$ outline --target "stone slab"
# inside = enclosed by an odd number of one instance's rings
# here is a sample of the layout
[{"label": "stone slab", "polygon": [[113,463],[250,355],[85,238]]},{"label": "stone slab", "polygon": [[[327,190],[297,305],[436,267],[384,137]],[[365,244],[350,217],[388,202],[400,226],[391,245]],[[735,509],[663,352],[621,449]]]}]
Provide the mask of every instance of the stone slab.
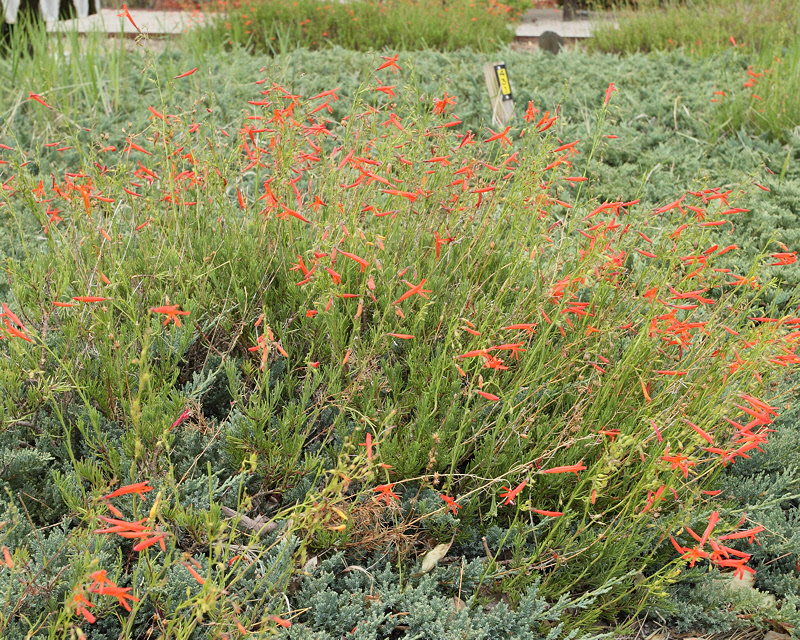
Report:
[{"label": "stone slab", "polygon": [[[155,11],[140,9],[130,9],[130,16],[143,33],[160,36],[179,36],[190,28],[207,20],[208,16],[198,12],[194,13],[179,11]],[[136,36],[138,32],[127,18],[121,18],[116,15],[121,11],[113,9],[101,9],[97,14],[81,19],[66,20],[46,25],[49,31],[56,32],[77,30],[80,34],[94,31],[105,32],[110,35]]]},{"label": "stone slab", "polygon": [[524,14],[522,20],[515,28],[516,36],[520,38],[538,38],[546,31],[552,31],[569,40],[591,38],[594,27],[600,23],[617,25],[614,21],[609,19],[607,14],[596,12],[580,12],[575,20],[563,22],[561,11],[552,9],[531,9]]}]

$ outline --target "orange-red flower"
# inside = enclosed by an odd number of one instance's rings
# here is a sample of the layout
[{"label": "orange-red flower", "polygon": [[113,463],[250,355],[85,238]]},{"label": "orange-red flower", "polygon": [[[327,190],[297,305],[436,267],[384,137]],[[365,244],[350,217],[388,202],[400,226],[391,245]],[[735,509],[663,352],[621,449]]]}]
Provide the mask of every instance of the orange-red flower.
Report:
[{"label": "orange-red flower", "polygon": [[771,257],[776,258],[778,262],[770,263],[770,266],[774,266],[789,265],[797,262],[797,252],[785,252],[781,253],[777,253],[771,254]]},{"label": "orange-red flower", "polygon": [[122,487],[102,497],[102,499],[108,499],[128,494],[134,493],[142,496],[142,494],[152,491],[154,487],[147,486],[150,481],[145,481],[136,483]]},{"label": "orange-red flower", "polygon": [[502,147],[505,148],[506,145],[511,145],[511,141],[508,139],[507,135],[509,132],[511,127],[507,126],[502,132],[496,133],[491,130],[493,135],[486,139],[484,143],[495,141],[500,141]]},{"label": "orange-red flower", "polygon": [[100,595],[106,595],[118,598],[118,603],[129,612],[131,611],[131,607],[127,600],[134,602],[140,601],[137,597],[130,595],[131,587],[123,588],[113,585],[115,586],[104,587],[100,587],[94,592]]},{"label": "orange-red flower", "polygon": [[[163,541],[164,537],[164,534],[158,534],[144,540],[136,544],[133,548],[133,550],[138,552],[150,547],[157,543],[159,543],[162,549],[165,550],[165,546]],[[147,532],[143,532],[146,536],[156,532],[149,531]]]},{"label": "orange-red flower", "polygon": [[501,498],[505,498],[504,504],[514,504],[514,500],[519,493],[526,485],[528,481],[524,481],[515,488],[513,489],[505,486],[501,487],[507,492],[499,494]]},{"label": "orange-red flower", "polygon": [[400,66],[396,63],[400,54],[397,54],[392,57],[383,56],[383,59],[387,61],[385,62],[376,69],[377,72],[386,68],[391,68],[395,74],[397,70],[401,70]]},{"label": "orange-red flower", "polygon": [[189,563],[183,563],[183,564],[194,578],[201,586],[205,584],[205,580]]},{"label": "orange-red flower", "polygon": [[454,498],[441,494],[440,493],[440,498],[446,502],[448,506],[448,510],[452,510],[454,516],[458,515],[457,514],[457,509],[462,509],[461,505],[457,504]]},{"label": "orange-red flower", "polygon": [[123,588],[117,586],[114,582],[107,578],[107,574],[106,570],[97,570],[90,575],[93,581],[88,588],[89,591],[100,595],[108,595],[117,598],[119,603],[130,613],[131,608],[127,601],[129,600],[137,603],[139,599],[129,594],[132,589],[131,587]]},{"label": "orange-red flower", "polygon": [[3,546],[2,549],[5,564],[9,569],[13,569],[14,563],[10,553],[7,547]]},{"label": "orange-red flower", "polygon": [[449,96],[445,91],[444,98],[435,100],[434,113],[438,115],[444,114],[448,105],[453,105],[457,102],[454,96]]},{"label": "orange-red flower", "polygon": [[172,319],[177,327],[181,327],[181,322],[179,316],[188,316],[191,312],[178,310],[179,305],[167,305],[154,308],[151,308],[150,311],[155,313],[164,314],[167,316],[163,323],[165,327],[171,319]]},{"label": "orange-red flower", "polygon": [[184,78],[196,72],[198,68],[196,67],[186,72],[180,74],[172,78],[175,79],[179,79]]},{"label": "orange-red flower", "polygon": [[101,302],[106,300],[106,297],[92,296],[78,296],[71,299],[81,302]]},{"label": "orange-red flower", "polygon": [[359,444],[359,446],[363,446],[366,447],[367,459],[371,460],[373,455],[372,450],[373,444],[372,437],[372,433],[366,432],[365,442]]},{"label": "orange-red flower", "polygon": [[122,12],[119,14],[115,14],[119,17],[126,17],[137,31],[141,33],[141,31],[134,21],[130,14],[126,4],[122,4]]},{"label": "orange-red flower", "polygon": [[379,485],[373,488],[373,492],[374,491],[380,492],[376,499],[379,501],[384,498],[388,507],[390,498],[398,499],[399,501],[399,496],[393,492],[394,483],[389,484],[385,484]]},{"label": "orange-red flower", "polygon": [[604,102],[604,106],[608,104],[609,101],[612,93],[618,90],[615,87],[613,82],[609,84],[609,85],[606,92]]},{"label": "orange-red flower", "polygon": [[526,122],[530,122],[535,119],[535,117],[539,114],[539,110],[535,108],[532,101],[529,101],[525,114],[524,118]]},{"label": "orange-red flower", "polygon": [[688,457],[681,454],[676,454],[672,456],[665,455],[660,459],[671,464],[671,470],[679,469],[684,473],[684,477],[688,478],[689,467],[694,466],[697,462],[689,461]]},{"label": "orange-red flower", "polygon": [[548,474],[565,473],[569,473],[574,472],[577,476],[579,471],[586,470],[587,468],[581,461],[577,464],[572,465],[560,466],[545,470],[543,470],[539,473]]},{"label": "orange-red flower", "polygon": [[396,305],[415,294],[418,294],[427,299],[426,293],[431,293],[431,290],[426,290],[422,288],[427,279],[421,279],[420,283],[416,285],[406,282],[404,283],[410,288],[396,300],[392,303]]},{"label": "orange-red flower", "polygon": [[86,606],[91,607],[95,607],[90,601],[86,599],[82,592],[76,588],[73,597],[73,602],[76,606],[76,612],[82,615],[90,624],[96,622],[96,617],[86,609]]},{"label": "orange-red flower", "polygon": [[277,624],[285,628],[289,628],[292,624],[291,621],[285,619],[274,615],[269,618]]},{"label": "orange-red flower", "polygon": [[43,98],[39,95],[29,91],[29,95],[28,100],[34,100],[38,102],[44,106],[49,109],[53,109],[53,107],[46,103]]}]

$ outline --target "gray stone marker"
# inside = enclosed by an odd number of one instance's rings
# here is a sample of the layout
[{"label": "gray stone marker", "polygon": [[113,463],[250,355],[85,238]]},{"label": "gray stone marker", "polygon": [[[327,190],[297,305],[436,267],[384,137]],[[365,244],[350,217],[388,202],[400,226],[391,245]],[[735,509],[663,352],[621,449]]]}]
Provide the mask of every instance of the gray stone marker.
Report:
[{"label": "gray stone marker", "polygon": [[544,31],[540,36],[538,40],[539,48],[547,51],[555,55],[559,53],[564,46],[565,41],[560,35],[553,31]]}]

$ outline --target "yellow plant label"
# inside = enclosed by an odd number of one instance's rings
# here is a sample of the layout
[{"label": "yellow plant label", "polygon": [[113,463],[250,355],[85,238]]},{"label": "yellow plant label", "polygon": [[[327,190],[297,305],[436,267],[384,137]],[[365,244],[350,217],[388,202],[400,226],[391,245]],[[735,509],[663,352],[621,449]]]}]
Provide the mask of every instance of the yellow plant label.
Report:
[{"label": "yellow plant label", "polygon": [[510,83],[505,65],[496,65],[495,69],[503,101],[512,99]]}]

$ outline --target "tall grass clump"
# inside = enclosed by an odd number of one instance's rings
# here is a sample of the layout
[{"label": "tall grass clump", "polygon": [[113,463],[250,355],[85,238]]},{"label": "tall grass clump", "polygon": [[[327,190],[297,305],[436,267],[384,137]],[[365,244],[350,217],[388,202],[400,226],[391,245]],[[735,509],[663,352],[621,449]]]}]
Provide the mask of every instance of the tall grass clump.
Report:
[{"label": "tall grass clump", "polygon": [[617,25],[598,22],[588,46],[591,50],[612,53],[630,53],[668,50],[683,47],[686,51],[701,55],[726,50],[732,46],[744,48],[749,51],[759,51],[766,47],[783,47],[795,42],[800,14],[797,0],[757,0],[752,2],[739,0],[701,0],[694,2],[643,2],[616,10]]},{"label": "tall grass clump", "polygon": [[800,36],[796,35],[794,41],[787,46],[768,44],[760,51],[751,55],[738,57],[735,64],[725,68],[724,77],[719,84],[712,100],[716,105],[715,118],[718,129],[735,133],[743,129],[767,134],[772,138],[786,143],[791,136],[800,137]]},{"label": "tall grass clump", "polygon": [[346,3],[317,0],[272,0],[265,2],[254,0],[221,0],[218,9],[221,17],[191,35],[204,43],[242,44],[254,52],[276,53],[299,47],[315,49],[337,45],[347,49],[367,51],[387,48],[404,50],[431,49],[447,51],[468,47],[481,51],[498,48],[513,40],[514,33],[507,23],[520,12],[496,0],[451,0],[447,2],[429,2],[425,0],[356,0]]},{"label": "tall grass clump", "polygon": [[[737,274],[728,265],[737,246],[713,243],[709,235],[742,214],[739,202],[755,185],[704,185],[649,208],[635,192],[598,200],[584,169],[607,145],[613,86],[596,88],[596,116],[586,141],[562,141],[560,117],[532,103],[514,126],[467,131],[458,116],[459,95],[418,92],[397,54],[376,57],[373,72],[348,96],[337,86],[301,96],[272,61],[234,115],[207,102],[216,80],[190,68],[166,78],[146,56],[141,83],[155,86],[144,127],[125,124],[122,144],[110,144],[105,131],[77,128],[68,110],[72,87],[42,76],[0,130],[0,215],[14,248],[3,266],[0,356],[0,475],[1,637],[191,638],[284,637],[417,637],[430,633],[430,598],[453,610],[454,637],[551,637],[622,621],[663,597],[687,561],[738,574],[751,571],[749,541],[769,535],[754,516],[719,496],[719,473],[768,441],[772,422],[792,396],[781,383],[796,364],[799,320],[762,303],[773,282],[761,278],[767,265],[793,265],[796,253],[777,247]],[[44,131],[65,157],[63,168],[43,174],[42,146],[30,142],[30,131]],[[183,82],[195,90],[179,104],[166,99]],[[351,590],[338,601],[330,588]]]}]

